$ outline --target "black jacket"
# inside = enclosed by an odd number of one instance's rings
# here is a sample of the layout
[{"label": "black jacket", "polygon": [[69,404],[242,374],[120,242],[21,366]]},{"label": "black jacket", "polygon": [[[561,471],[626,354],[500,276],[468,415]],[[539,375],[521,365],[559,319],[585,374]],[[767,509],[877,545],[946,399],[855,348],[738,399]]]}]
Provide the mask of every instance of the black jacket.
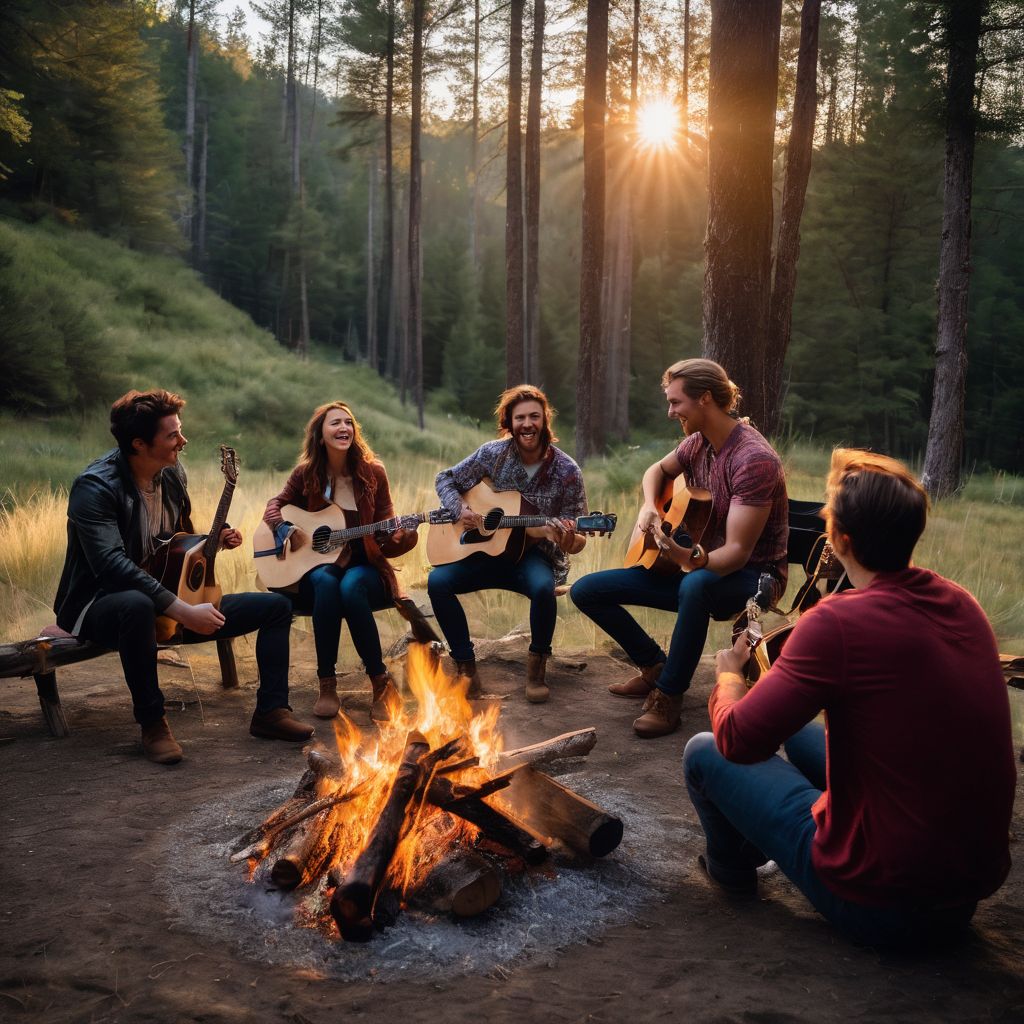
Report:
[{"label": "black jacket", "polygon": [[[91,463],[75,480],[70,493],[68,509],[68,542],[65,562],[54,605],[58,626],[72,633],[83,612],[94,598],[100,595],[135,589],[151,597],[158,612],[163,612],[177,596],[139,567],[144,555],[140,527],[141,499],[126,458],[117,448]],[[180,465],[162,470],[163,505],[171,514],[177,532],[193,533],[185,474]]]}]

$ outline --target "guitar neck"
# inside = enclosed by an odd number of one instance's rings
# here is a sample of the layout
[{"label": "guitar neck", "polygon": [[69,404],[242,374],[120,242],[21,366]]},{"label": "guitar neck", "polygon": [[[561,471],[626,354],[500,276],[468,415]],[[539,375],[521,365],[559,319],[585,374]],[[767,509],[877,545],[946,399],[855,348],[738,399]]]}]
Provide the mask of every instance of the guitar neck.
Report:
[{"label": "guitar neck", "polygon": [[547,525],[551,517],[537,516],[518,515],[516,516],[502,516],[497,529],[507,529],[522,528],[541,527]]},{"label": "guitar neck", "polygon": [[205,543],[203,552],[208,568],[208,582],[212,582],[212,575],[213,565],[218,548],[220,534],[226,523],[235,485],[232,481],[226,480],[209,534]]},{"label": "guitar neck", "polygon": [[426,521],[428,514],[423,512],[401,517],[393,517],[387,520],[377,522],[344,529],[331,531],[325,546],[329,548],[337,547],[352,540],[361,538],[377,532],[393,532],[402,527],[403,522],[417,525]]}]

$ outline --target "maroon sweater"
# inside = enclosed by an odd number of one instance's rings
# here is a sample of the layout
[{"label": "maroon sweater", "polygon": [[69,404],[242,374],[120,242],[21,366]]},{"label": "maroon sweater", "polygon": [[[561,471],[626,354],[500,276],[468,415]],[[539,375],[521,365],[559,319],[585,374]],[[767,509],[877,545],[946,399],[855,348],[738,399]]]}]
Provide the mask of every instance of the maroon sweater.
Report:
[{"label": "maroon sweater", "polygon": [[736,702],[713,693],[710,709],[718,749],[732,762],[751,763],[769,758],[783,741],[824,710],[827,733],[827,787],[812,809],[817,828],[811,860],[824,883],[840,897],[862,905],[939,907],[966,903],[991,895],[1006,878],[1010,864],[1008,835],[1016,778],[1007,692],[992,631],[979,605],[967,591],[932,572],[915,568],[877,576],[868,587],[831,596],[801,618],[776,663],[748,694]]}]

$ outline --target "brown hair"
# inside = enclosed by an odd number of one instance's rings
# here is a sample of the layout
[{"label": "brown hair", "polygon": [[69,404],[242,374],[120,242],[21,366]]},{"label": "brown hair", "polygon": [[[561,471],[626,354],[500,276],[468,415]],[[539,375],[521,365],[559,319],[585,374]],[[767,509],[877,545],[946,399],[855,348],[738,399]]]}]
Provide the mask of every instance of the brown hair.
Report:
[{"label": "brown hair", "polygon": [[362,490],[372,502],[376,488],[376,478],[371,467],[377,460],[375,454],[364,439],[358,422],[350,407],[345,402],[335,401],[320,405],[313,413],[306,426],[303,443],[297,464],[302,473],[304,491],[307,497],[323,494],[328,483],[328,465],[326,451],[323,441],[323,426],[329,412],[338,408],[352,417],[353,424],[353,440],[347,456],[350,473],[360,484]]},{"label": "brown hair", "polygon": [[110,409],[110,430],[123,454],[127,457],[135,454],[131,443],[138,438],[148,445],[153,442],[160,422],[164,417],[177,414],[187,402],[178,395],[162,389],[153,389],[145,392],[131,390],[116,400]]},{"label": "brown hair", "polygon": [[494,411],[499,437],[511,436],[511,424],[514,407],[520,402],[529,401],[538,402],[542,407],[544,419],[541,435],[542,444],[545,449],[559,440],[553,430],[553,423],[556,412],[543,391],[533,385],[521,384],[504,390],[499,397]]},{"label": "brown hair", "polygon": [[666,369],[662,378],[662,389],[667,388],[673,380],[683,378],[682,386],[685,393],[691,398],[697,400],[706,392],[710,392],[713,401],[726,413],[734,413],[742,397],[739,387],[730,379],[722,366],[712,360],[701,358],[692,358],[676,362]]},{"label": "brown hair", "polygon": [[925,528],[929,504],[928,496],[921,484],[901,462],[887,456],[862,450],[837,448],[833,452],[827,486],[828,497],[824,513],[830,538],[842,533],[849,537],[853,555],[861,565],[872,571],[898,571],[908,567],[915,546]]}]

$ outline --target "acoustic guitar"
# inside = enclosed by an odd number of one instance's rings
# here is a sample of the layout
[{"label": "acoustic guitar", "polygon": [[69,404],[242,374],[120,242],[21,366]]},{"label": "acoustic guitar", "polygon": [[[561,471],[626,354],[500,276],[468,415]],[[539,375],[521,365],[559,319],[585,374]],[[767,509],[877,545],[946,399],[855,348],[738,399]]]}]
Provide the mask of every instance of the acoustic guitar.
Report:
[{"label": "acoustic guitar", "polygon": [[[427,557],[430,565],[437,566],[459,561],[477,552],[518,562],[528,546],[527,528],[546,526],[552,517],[539,515],[530,503],[517,491],[495,491],[490,480],[486,478],[462,495],[462,501],[483,517],[483,529],[465,529],[460,522],[431,526],[427,542]],[[574,519],[576,533],[609,535],[615,531],[617,516],[596,511]]]},{"label": "acoustic guitar", "polygon": [[[215,579],[215,562],[221,532],[226,523],[228,511],[237,481],[237,457],[234,449],[221,444],[221,471],[225,477],[225,483],[209,534],[203,535],[176,533],[160,544],[142,567],[181,600],[190,605],[209,603],[219,608],[223,593]],[[181,624],[167,616],[157,616],[157,643],[169,643],[181,633]]]},{"label": "acoustic guitar", "polygon": [[[683,547],[692,548],[699,543],[706,528],[712,511],[712,497],[709,491],[688,486],[681,473],[677,478],[667,480],[656,503],[661,521],[660,528],[666,536],[670,536]],[[641,566],[665,575],[673,575],[681,572],[681,568],[659,549],[653,537],[634,526],[623,567]]]},{"label": "acoustic guitar", "polygon": [[416,513],[353,527],[346,527],[344,512],[334,503],[320,512],[310,512],[289,504],[282,508],[282,518],[310,534],[311,542],[293,552],[287,540],[279,553],[274,532],[265,522],[261,522],[254,533],[254,558],[260,582],[269,590],[284,589],[294,586],[307,572],[323,564],[346,565],[351,557],[350,542],[378,532],[392,533],[400,529],[414,529],[424,522],[432,524],[451,523],[453,516],[445,509]]}]

